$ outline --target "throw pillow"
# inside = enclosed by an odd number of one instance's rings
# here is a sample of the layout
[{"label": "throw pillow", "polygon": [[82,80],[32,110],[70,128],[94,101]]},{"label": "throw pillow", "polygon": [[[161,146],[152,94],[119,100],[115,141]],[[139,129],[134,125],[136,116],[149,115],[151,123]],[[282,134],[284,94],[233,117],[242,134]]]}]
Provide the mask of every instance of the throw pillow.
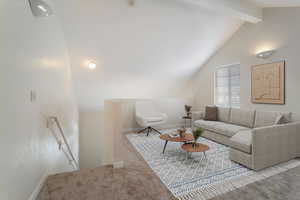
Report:
[{"label": "throw pillow", "polygon": [[283,115],[278,115],[275,121],[274,125],[284,124],[287,123]]},{"label": "throw pillow", "polygon": [[217,107],[215,106],[206,106],[205,111],[205,115],[204,119],[206,120],[213,121],[217,121]]}]

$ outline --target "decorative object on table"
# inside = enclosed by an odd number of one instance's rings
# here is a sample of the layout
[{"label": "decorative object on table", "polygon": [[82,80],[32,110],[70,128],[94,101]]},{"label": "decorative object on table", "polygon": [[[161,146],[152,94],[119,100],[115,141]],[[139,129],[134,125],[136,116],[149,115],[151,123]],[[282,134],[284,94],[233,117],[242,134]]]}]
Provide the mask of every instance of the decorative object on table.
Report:
[{"label": "decorative object on table", "polygon": [[277,62],[273,63],[258,65],[252,67],[251,78],[252,82],[251,83],[252,103],[273,104],[285,104],[285,61],[280,61],[282,62]]},{"label": "decorative object on table", "polygon": [[180,136],[179,133],[174,131],[175,132],[172,132],[168,134],[171,138],[175,138]]},{"label": "decorative object on table", "polygon": [[169,132],[169,134],[164,134],[160,135],[160,139],[165,141],[165,143],[163,149],[163,154],[164,154],[166,147],[169,141],[172,142],[180,142],[184,143],[191,142],[195,139],[194,138],[192,134],[185,134],[184,137],[176,136],[178,137],[171,137]]},{"label": "decorative object on table", "polygon": [[205,114],[204,119],[210,121],[217,121],[217,113],[218,111],[216,106],[206,106],[205,109]]},{"label": "decorative object on table", "polygon": [[203,129],[201,128],[196,128],[193,132],[194,141],[193,144],[194,149],[197,145],[197,140],[201,137],[203,133]]},{"label": "decorative object on table", "polygon": [[189,117],[191,117],[192,112],[191,114],[191,112],[192,106],[186,105],[185,106],[186,116]]},{"label": "decorative object on table", "polygon": [[186,128],[184,127],[181,128],[176,131],[178,132],[180,137],[183,138],[185,136],[186,132]]},{"label": "decorative object on table", "polygon": [[191,121],[190,122],[189,124],[191,128],[192,126],[192,116],[183,116],[182,119],[184,119],[184,123],[185,121],[184,126],[186,129],[187,127],[187,120]]}]

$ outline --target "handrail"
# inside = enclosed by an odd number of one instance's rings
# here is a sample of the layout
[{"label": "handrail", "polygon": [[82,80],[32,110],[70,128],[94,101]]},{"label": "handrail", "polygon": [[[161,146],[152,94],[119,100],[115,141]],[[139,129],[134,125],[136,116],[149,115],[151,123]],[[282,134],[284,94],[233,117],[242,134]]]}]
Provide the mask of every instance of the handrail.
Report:
[{"label": "handrail", "polygon": [[[79,166],[73,154],[69,144],[66,138],[62,127],[57,117],[52,116],[48,118],[49,119],[47,120],[54,121],[58,128],[65,144],[66,144],[67,148],[68,151],[72,159],[71,161],[70,159],[70,162],[74,162],[75,165],[78,170],[79,168]],[[62,145],[60,141],[58,141],[59,147],[59,149],[61,149],[61,145]]]}]

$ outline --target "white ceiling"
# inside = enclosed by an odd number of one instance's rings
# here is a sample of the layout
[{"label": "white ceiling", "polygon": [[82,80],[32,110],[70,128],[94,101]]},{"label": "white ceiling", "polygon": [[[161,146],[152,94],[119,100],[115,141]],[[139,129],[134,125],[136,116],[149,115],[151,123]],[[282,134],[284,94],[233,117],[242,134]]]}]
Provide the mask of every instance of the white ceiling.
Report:
[{"label": "white ceiling", "polygon": [[252,23],[257,23],[261,21],[262,19],[262,8],[257,6],[253,2],[245,0],[179,0],[179,1],[192,4],[206,9],[212,11],[225,14],[226,16],[230,16],[236,18]]},{"label": "white ceiling", "polygon": [[257,5],[257,6],[265,8],[266,7],[299,7],[300,5],[300,0],[247,0],[250,1]]},{"label": "white ceiling", "polygon": [[[300,0],[295,1],[257,0],[147,0],[134,0],[135,4],[131,6],[128,0],[54,0],[56,12],[61,19],[70,54],[73,77],[75,84],[80,110],[90,110],[101,109],[104,100],[112,98],[145,98],[168,97],[186,97],[190,95],[189,85],[191,77],[239,28],[244,21],[256,23],[262,20],[262,7],[277,6],[293,6],[299,4]],[[94,60],[97,64],[97,70],[91,71],[86,68],[86,60]]]},{"label": "white ceiling", "polygon": [[[81,110],[93,110],[101,108],[104,99],[117,98],[146,98],[169,97],[183,97],[188,96],[188,85],[190,78],[217,49],[223,45],[242,24],[241,20],[178,1],[170,0],[138,0],[133,7],[129,6],[126,0],[90,0],[86,1],[78,0],[55,0],[57,10],[60,14],[71,59],[72,71],[79,103]],[[90,59],[95,60],[98,66],[96,70],[91,71],[86,68],[85,61]]]}]

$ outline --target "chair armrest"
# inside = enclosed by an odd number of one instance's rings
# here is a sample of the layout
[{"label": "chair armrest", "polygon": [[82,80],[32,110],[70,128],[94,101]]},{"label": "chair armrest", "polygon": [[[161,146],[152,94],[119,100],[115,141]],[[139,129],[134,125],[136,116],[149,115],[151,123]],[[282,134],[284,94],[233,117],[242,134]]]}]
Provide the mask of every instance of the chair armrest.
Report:
[{"label": "chair armrest", "polygon": [[162,120],[159,122],[154,122],[150,123],[149,124],[148,119],[150,116],[143,115],[139,113],[136,113],[136,120],[138,124],[142,127],[146,127],[150,125],[151,124],[155,124],[153,123],[159,124],[157,123],[163,124],[161,123],[166,123],[168,119],[168,115],[164,113],[160,113],[156,112],[158,113],[153,113],[153,116],[157,116],[162,117]]},{"label": "chair armrest", "polygon": [[204,111],[193,111],[192,114],[192,120],[194,121],[199,120],[204,118]]},{"label": "chair armrest", "polygon": [[272,166],[276,164],[290,160],[300,155],[300,122],[296,123],[292,123],[280,125],[265,127],[257,128],[253,129],[252,140],[252,155],[253,153],[252,159],[253,169],[257,170]]},{"label": "chair armrest", "polygon": [[145,117],[139,114],[136,114],[136,121],[138,124],[139,125],[142,127],[147,127],[147,121]]}]

